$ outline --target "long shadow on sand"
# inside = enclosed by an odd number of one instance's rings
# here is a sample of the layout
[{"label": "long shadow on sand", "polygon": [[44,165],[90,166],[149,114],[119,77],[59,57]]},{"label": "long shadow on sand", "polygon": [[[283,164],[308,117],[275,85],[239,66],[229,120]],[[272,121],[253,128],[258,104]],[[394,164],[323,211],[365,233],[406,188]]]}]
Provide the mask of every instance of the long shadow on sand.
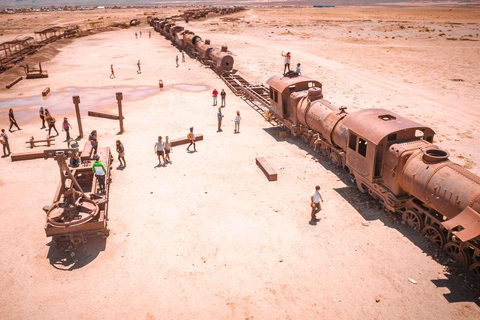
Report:
[{"label": "long shadow on sand", "polygon": [[66,271],[71,271],[82,268],[90,263],[98,256],[100,252],[105,251],[106,247],[106,239],[99,237],[89,238],[87,242],[78,246],[74,251],[74,257],[70,254],[59,251],[56,246],[53,242],[46,244],[50,247],[47,256],[51,265],[55,268],[59,270]]},{"label": "long shadow on sand", "polygon": [[450,302],[472,302],[476,304],[480,307],[480,283],[464,269],[455,264],[440,248],[430,242],[427,238],[423,236],[417,231],[402,223],[401,218],[398,214],[383,211],[381,203],[368,195],[360,192],[352,181],[350,174],[346,171],[340,168],[335,167],[328,157],[320,155],[321,153],[314,151],[300,139],[295,139],[291,137],[283,138],[278,138],[279,127],[270,127],[263,130],[269,134],[277,141],[286,141],[296,146],[310,155],[312,160],[316,161],[325,169],[332,172],[347,186],[333,189],[341,196],[367,221],[381,220],[385,226],[396,230],[403,235],[434,260],[445,268],[446,273],[443,275],[448,279],[432,279],[431,281],[438,287],[445,287],[449,289],[450,293],[444,295],[446,300]]}]

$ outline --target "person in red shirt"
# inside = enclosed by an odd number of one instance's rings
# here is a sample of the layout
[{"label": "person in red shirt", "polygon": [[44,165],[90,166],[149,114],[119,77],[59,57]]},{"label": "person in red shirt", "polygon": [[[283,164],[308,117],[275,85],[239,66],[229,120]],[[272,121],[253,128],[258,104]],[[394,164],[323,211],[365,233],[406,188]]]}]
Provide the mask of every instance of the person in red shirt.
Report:
[{"label": "person in red shirt", "polygon": [[217,104],[217,100],[218,92],[215,88],[212,93],[213,101],[213,106],[216,106]]}]

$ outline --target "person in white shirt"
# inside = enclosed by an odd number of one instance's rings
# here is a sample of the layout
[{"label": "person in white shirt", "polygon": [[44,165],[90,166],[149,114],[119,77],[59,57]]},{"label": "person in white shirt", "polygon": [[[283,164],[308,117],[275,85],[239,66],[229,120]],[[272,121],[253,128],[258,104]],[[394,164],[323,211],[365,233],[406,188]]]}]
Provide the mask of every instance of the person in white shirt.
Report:
[{"label": "person in white shirt", "polygon": [[301,74],[301,65],[302,64],[298,63],[296,69],[295,68],[295,73],[300,76]]},{"label": "person in white shirt", "polygon": [[240,112],[238,110],[237,112],[237,116],[236,116],[234,121],[235,123],[235,128],[234,133],[239,133],[240,122],[241,120]]},{"label": "person in white shirt", "polygon": [[165,145],[165,151],[166,161],[171,164],[172,163],[170,159],[170,154],[172,150],[172,147],[168,136],[166,136]]},{"label": "person in white shirt", "polygon": [[284,54],[282,50],[282,56],[285,57],[284,66],[284,73],[282,74],[286,75],[288,68],[288,72],[292,71],[290,69],[291,52],[287,52],[287,54]]},{"label": "person in white shirt", "polygon": [[159,162],[158,166],[160,166],[162,165],[161,160],[162,157],[164,165],[163,166],[167,165],[166,164],[164,153],[165,144],[162,140],[162,136],[159,136],[157,141],[154,146],[154,150],[158,157]]},{"label": "person in white shirt", "polygon": [[320,191],[320,186],[317,185],[311,195],[311,209],[312,207],[311,215],[311,219],[310,223],[315,225],[315,222],[320,220],[316,218],[316,214],[321,210],[320,201],[320,199],[323,203],[323,199],[319,191]]}]

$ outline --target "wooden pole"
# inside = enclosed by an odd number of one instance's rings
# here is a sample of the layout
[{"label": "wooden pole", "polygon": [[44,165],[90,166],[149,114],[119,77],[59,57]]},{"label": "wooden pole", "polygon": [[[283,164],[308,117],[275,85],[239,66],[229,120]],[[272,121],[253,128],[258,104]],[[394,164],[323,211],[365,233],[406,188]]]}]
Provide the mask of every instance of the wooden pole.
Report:
[{"label": "wooden pole", "polygon": [[76,116],[78,125],[79,133],[79,138],[83,138],[83,131],[81,119],[80,110],[79,108],[80,98],[79,96],[73,96],[72,98],[75,105]]},{"label": "wooden pole", "polygon": [[118,92],[116,93],[116,97],[118,104],[118,109],[120,128],[120,133],[124,133],[123,119],[122,104],[123,94],[122,92]]}]

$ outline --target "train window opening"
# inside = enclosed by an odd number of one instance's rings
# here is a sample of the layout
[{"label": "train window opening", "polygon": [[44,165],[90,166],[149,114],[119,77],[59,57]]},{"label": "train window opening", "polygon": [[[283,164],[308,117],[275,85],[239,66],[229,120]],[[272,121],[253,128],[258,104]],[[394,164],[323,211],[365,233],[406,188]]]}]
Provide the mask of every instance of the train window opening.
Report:
[{"label": "train window opening", "polygon": [[397,134],[395,133],[393,134],[389,134],[388,137],[388,141],[393,141],[397,140]]},{"label": "train window opening", "polygon": [[273,100],[273,90],[271,86],[270,89],[270,99]]},{"label": "train window opening", "polygon": [[278,103],[278,91],[274,90],[274,101]]},{"label": "train window opening", "polygon": [[433,143],[433,136],[430,136],[426,138],[426,142],[427,141],[431,143]]},{"label": "train window opening", "polygon": [[397,118],[393,116],[388,114],[384,114],[386,115],[382,115],[378,116],[381,120],[388,121],[394,120]]},{"label": "train window opening", "polygon": [[422,141],[424,138],[424,131],[422,130],[416,130],[415,133],[415,137],[420,138]]},{"label": "train window opening", "polygon": [[295,91],[296,86],[295,85],[291,85],[288,87],[290,91]]},{"label": "train window opening", "polygon": [[315,87],[315,83],[313,82],[308,82],[308,88],[312,88]]},{"label": "train window opening", "polygon": [[357,137],[355,134],[351,133],[350,132],[349,139],[349,148],[355,151],[356,151]]},{"label": "train window opening", "polygon": [[359,138],[358,147],[358,153],[364,157],[366,157],[367,143],[368,142],[361,138]]}]

